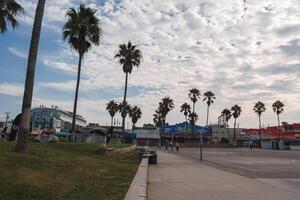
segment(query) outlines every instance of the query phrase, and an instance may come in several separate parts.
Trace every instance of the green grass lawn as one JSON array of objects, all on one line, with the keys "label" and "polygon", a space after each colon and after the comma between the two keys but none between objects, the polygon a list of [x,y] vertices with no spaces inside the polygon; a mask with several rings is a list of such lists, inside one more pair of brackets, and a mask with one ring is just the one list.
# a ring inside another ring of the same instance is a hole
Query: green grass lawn
[{"label": "green grass lawn", "polygon": [[112,200],[123,199],[136,172],[138,165],[138,157],[136,151],[126,154],[107,156],[96,154],[97,145],[89,144],[40,144],[38,143],[30,144],[30,150],[28,154],[21,154],[13,152],[14,144],[2,142],[0,142],[0,200],[21,200],[25,199],[32,200],[36,199],[41,200],[48,200],[71,199],[98,200],[105,199]]}]

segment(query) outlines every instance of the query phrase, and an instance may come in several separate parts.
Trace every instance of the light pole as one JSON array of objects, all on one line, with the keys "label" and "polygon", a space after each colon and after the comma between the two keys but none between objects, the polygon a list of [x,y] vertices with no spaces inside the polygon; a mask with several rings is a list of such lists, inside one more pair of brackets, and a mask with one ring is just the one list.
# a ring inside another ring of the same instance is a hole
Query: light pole
[{"label": "light pole", "polygon": [[201,139],[200,144],[200,161],[202,161],[203,157],[202,153],[203,139],[203,132],[204,131],[200,130],[201,137],[200,135]]}]

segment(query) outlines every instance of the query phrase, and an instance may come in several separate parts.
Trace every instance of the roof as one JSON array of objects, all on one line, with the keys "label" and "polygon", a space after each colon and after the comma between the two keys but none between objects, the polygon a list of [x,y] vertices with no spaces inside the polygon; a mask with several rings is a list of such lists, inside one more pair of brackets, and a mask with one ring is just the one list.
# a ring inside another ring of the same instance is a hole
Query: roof
[{"label": "roof", "polygon": [[159,139],[160,138],[159,134],[153,134],[149,133],[151,134],[147,133],[146,134],[144,133],[139,133],[141,134],[136,134],[136,138],[139,139]]}]

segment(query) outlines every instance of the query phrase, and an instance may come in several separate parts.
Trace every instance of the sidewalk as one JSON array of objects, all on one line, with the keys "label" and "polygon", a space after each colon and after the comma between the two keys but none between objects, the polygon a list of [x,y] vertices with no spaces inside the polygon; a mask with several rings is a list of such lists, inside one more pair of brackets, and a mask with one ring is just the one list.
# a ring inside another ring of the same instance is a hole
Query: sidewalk
[{"label": "sidewalk", "polygon": [[197,161],[190,160],[172,153],[167,153],[163,151],[158,151],[158,165],[151,165],[149,169],[149,186],[148,190],[149,200],[221,200],[249,200],[299,200],[300,198],[299,194],[291,192],[263,183],[259,181],[228,172],[204,165]]}]

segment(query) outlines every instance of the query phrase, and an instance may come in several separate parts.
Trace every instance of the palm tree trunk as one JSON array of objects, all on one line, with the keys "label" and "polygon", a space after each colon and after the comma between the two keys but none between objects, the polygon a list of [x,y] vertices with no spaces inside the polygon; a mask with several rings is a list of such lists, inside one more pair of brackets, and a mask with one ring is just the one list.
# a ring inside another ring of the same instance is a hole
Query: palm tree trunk
[{"label": "palm tree trunk", "polygon": [[29,52],[27,69],[25,85],[22,108],[22,117],[20,131],[15,149],[15,151],[23,153],[27,152],[28,148],[28,139],[30,131],[30,124],[31,108],[33,91],[35,71],[39,43],[40,35],[45,4],[45,0],[39,0],[37,5],[35,17],[33,27],[31,40]]},{"label": "palm tree trunk", "polygon": [[132,143],[134,143],[134,137],[133,139],[134,133],[134,122],[132,125]]},{"label": "palm tree trunk", "polygon": [[111,129],[113,126],[113,117],[111,117]]},{"label": "palm tree trunk", "polygon": [[260,130],[259,135],[260,139],[259,137],[260,141],[260,148],[262,148],[262,137],[261,133],[262,135],[261,130],[261,117],[259,114],[259,128]]},{"label": "palm tree trunk", "polygon": [[227,126],[228,140],[229,145],[230,143],[230,138],[231,140],[230,134],[230,130],[228,122],[227,121]]},{"label": "palm tree trunk", "polygon": [[[195,127],[194,129],[195,123],[195,121],[194,116],[192,120],[193,120],[193,127],[192,134],[192,138],[194,137],[194,133],[195,129],[194,131]],[[193,113],[195,113],[195,102],[193,102]]]},{"label": "palm tree trunk", "polygon": [[278,144],[279,146],[280,134],[280,123],[279,114],[277,115],[278,119]]},{"label": "palm tree trunk", "polygon": [[208,126],[209,112],[209,104],[207,107],[207,115],[206,126]]},{"label": "palm tree trunk", "polygon": [[187,133],[187,126],[188,124],[187,115],[185,115],[186,125],[185,130],[186,128],[186,135]]},{"label": "palm tree trunk", "polygon": [[76,142],[76,134],[75,130],[76,122],[77,104],[78,100],[78,95],[80,82],[81,68],[82,55],[83,54],[79,53],[79,61],[78,66],[77,81],[75,94],[73,110],[72,123],[72,129],[71,127],[72,135],[72,141],[75,142]]},{"label": "palm tree trunk", "polygon": [[[123,101],[123,105],[125,105],[127,95],[127,91],[128,79],[128,73],[126,73],[125,82],[124,97]],[[123,137],[125,133],[125,117],[122,117],[122,127]],[[124,109],[123,107],[123,111],[124,113]]]},{"label": "palm tree trunk", "polygon": [[235,150],[236,136],[236,119],[235,117],[234,125],[234,129],[233,142],[233,149]]}]

